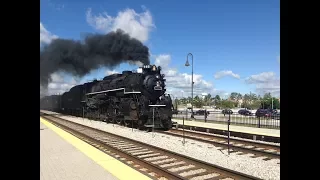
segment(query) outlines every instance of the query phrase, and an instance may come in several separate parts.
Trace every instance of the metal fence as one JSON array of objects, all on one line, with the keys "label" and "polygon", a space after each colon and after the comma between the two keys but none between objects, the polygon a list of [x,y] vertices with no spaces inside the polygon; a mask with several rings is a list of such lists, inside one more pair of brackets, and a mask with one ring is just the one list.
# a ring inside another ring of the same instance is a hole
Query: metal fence
[{"label": "metal fence", "polygon": [[223,114],[222,112],[208,111],[209,113],[206,118],[204,114],[204,113],[200,115],[194,115],[194,118],[191,118],[191,112],[185,111],[178,111],[178,114],[174,114],[173,117],[175,119],[182,119],[184,116],[185,120],[192,120],[209,123],[213,123],[226,124],[228,123],[228,119],[230,118],[230,123],[231,125],[235,125],[251,127],[265,128],[276,129],[280,129],[280,115],[278,114],[270,114],[262,116],[257,117],[254,113],[250,115],[245,115],[239,114],[235,112],[229,115],[230,114]]}]

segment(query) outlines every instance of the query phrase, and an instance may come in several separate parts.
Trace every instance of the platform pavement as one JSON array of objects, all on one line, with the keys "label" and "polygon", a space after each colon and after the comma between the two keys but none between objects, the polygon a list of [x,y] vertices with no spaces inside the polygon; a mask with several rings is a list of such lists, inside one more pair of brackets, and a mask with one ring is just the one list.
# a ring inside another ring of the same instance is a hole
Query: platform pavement
[{"label": "platform pavement", "polygon": [[[237,132],[252,134],[260,135],[265,136],[280,137],[280,130],[278,129],[268,129],[264,128],[246,127],[242,126],[230,125],[230,131]],[[185,125],[190,126],[202,127],[205,128],[223,130],[228,130],[228,128],[227,124],[219,124],[210,122],[210,123],[201,122],[195,121],[185,120],[184,123]],[[176,122],[181,125],[183,124],[183,120],[176,119],[172,119],[172,121]]]},{"label": "platform pavement", "polygon": [[103,180],[107,179],[109,180],[126,179],[130,180],[133,179],[146,180],[151,178],[144,175],[112,157],[102,152],[77,138],[53,125],[41,118],[40,119],[40,179],[43,180]]}]

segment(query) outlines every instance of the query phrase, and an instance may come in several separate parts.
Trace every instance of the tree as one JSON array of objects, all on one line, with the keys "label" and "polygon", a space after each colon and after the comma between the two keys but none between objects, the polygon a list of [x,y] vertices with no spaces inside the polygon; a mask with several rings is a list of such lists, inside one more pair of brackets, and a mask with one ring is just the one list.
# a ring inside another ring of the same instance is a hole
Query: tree
[{"label": "tree", "polygon": [[225,109],[225,108],[229,108],[230,109],[235,107],[236,103],[232,101],[228,100],[221,100],[219,104],[218,103],[217,107]]},{"label": "tree", "polygon": [[280,103],[279,99],[274,97],[273,100],[273,108],[276,109],[280,109]]},{"label": "tree", "polygon": [[271,93],[265,93],[263,97],[263,99],[266,99],[264,100],[272,98]]},{"label": "tree", "polygon": [[202,99],[200,98],[198,97],[200,96],[195,96],[192,104],[194,104],[192,105],[198,108],[202,107],[204,104]]},{"label": "tree", "polygon": [[253,101],[255,101],[259,99],[261,97],[259,97],[255,94],[250,92],[249,96],[248,94],[250,100]]},{"label": "tree", "polygon": [[219,107],[221,99],[219,95],[217,95],[213,98],[214,102],[214,105],[217,107]]},{"label": "tree", "polygon": [[241,107],[244,108],[248,108],[248,107],[250,103],[250,95],[246,94],[243,96],[243,102]]},{"label": "tree", "polygon": [[222,103],[222,107],[225,108],[230,108],[230,109],[235,107],[235,103],[229,100],[223,100]]},{"label": "tree", "polygon": [[174,100],[174,105],[175,109],[178,109],[179,100],[177,99]]},{"label": "tree", "polygon": [[[220,96],[219,95],[215,95],[213,99],[210,93],[203,98],[198,97],[200,96],[196,96],[195,95],[193,103],[191,97],[181,98],[178,100],[174,100],[174,106],[180,105],[181,104],[186,105],[192,102],[193,106],[199,108],[200,108],[206,105],[209,106],[214,102],[214,105],[219,108],[231,108],[238,107],[239,100],[242,99],[243,103],[241,104],[241,108],[257,109],[260,108],[271,108],[272,106],[272,100],[273,98],[273,108],[275,109],[279,109],[280,107],[280,103],[278,98],[272,97],[270,93],[266,93],[262,97],[253,93],[241,95],[240,93],[232,92],[230,98],[231,100],[222,100]],[[231,97],[232,96],[233,96],[233,100]]]},{"label": "tree", "polygon": [[234,92],[233,91],[230,95],[230,99],[232,100],[236,100],[238,96],[238,93]]},{"label": "tree", "polygon": [[217,95],[215,96],[215,100],[216,100],[220,101],[221,99],[219,95]]},{"label": "tree", "polygon": [[257,109],[261,107],[261,102],[258,100],[253,101],[251,104],[249,104],[247,108],[252,109]]},{"label": "tree", "polygon": [[207,106],[209,105],[210,106],[212,102],[212,99],[211,94],[209,94],[205,96],[203,102],[204,100],[204,105],[208,105]]},{"label": "tree", "polygon": [[240,93],[238,93],[236,97],[237,102],[238,101],[242,99],[242,94]]},{"label": "tree", "polygon": [[[272,108],[272,103],[273,105],[273,109],[277,109],[280,108],[280,103],[278,99],[279,98],[273,97],[272,97],[271,93],[266,93],[261,100],[261,104],[262,108],[267,109]],[[272,102],[273,100],[273,104]]]},{"label": "tree", "polygon": [[236,107],[238,107],[239,102],[242,98],[242,94],[241,93],[233,92],[232,92],[230,96],[230,100],[232,100],[235,104]]}]

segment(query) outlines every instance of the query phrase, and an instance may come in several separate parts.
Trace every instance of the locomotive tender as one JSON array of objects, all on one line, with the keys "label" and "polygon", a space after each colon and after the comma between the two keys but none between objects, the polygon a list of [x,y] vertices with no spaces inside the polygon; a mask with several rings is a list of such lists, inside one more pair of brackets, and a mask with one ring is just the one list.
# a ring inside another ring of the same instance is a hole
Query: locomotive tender
[{"label": "locomotive tender", "polygon": [[161,74],[161,67],[153,65],[146,65],[139,68],[137,72],[127,71],[123,71],[122,74],[115,74],[104,77],[101,81],[95,80],[91,82],[75,86],[61,96],[54,95],[45,97],[40,100],[40,105],[42,109],[57,111],[62,113],[76,115],[107,122],[129,125],[134,124],[140,129],[147,127],[151,127],[168,130],[172,128],[172,120],[171,122],[173,107],[171,96],[166,94],[164,74]]}]

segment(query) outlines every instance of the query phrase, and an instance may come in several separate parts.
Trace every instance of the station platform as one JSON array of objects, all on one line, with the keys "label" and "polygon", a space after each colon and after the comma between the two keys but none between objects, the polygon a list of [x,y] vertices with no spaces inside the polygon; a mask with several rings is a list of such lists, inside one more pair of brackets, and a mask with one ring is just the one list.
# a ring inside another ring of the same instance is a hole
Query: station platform
[{"label": "station platform", "polygon": [[[270,129],[262,128],[248,127],[231,125],[230,124],[229,129],[230,131],[235,132],[249,134],[264,136],[280,138],[280,130],[278,129]],[[228,125],[226,124],[209,123],[194,121],[186,120],[184,121],[184,125],[188,126],[206,128],[211,129],[215,129],[225,131],[229,130],[228,129]],[[172,119],[172,121],[176,122],[180,125],[182,125],[183,124],[183,120],[176,119]]]},{"label": "station platform", "polygon": [[150,178],[135,170],[125,164],[97,149],[83,141],[57,127],[40,117],[40,179],[43,180],[112,180],[131,180],[133,179],[146,180]]}]

